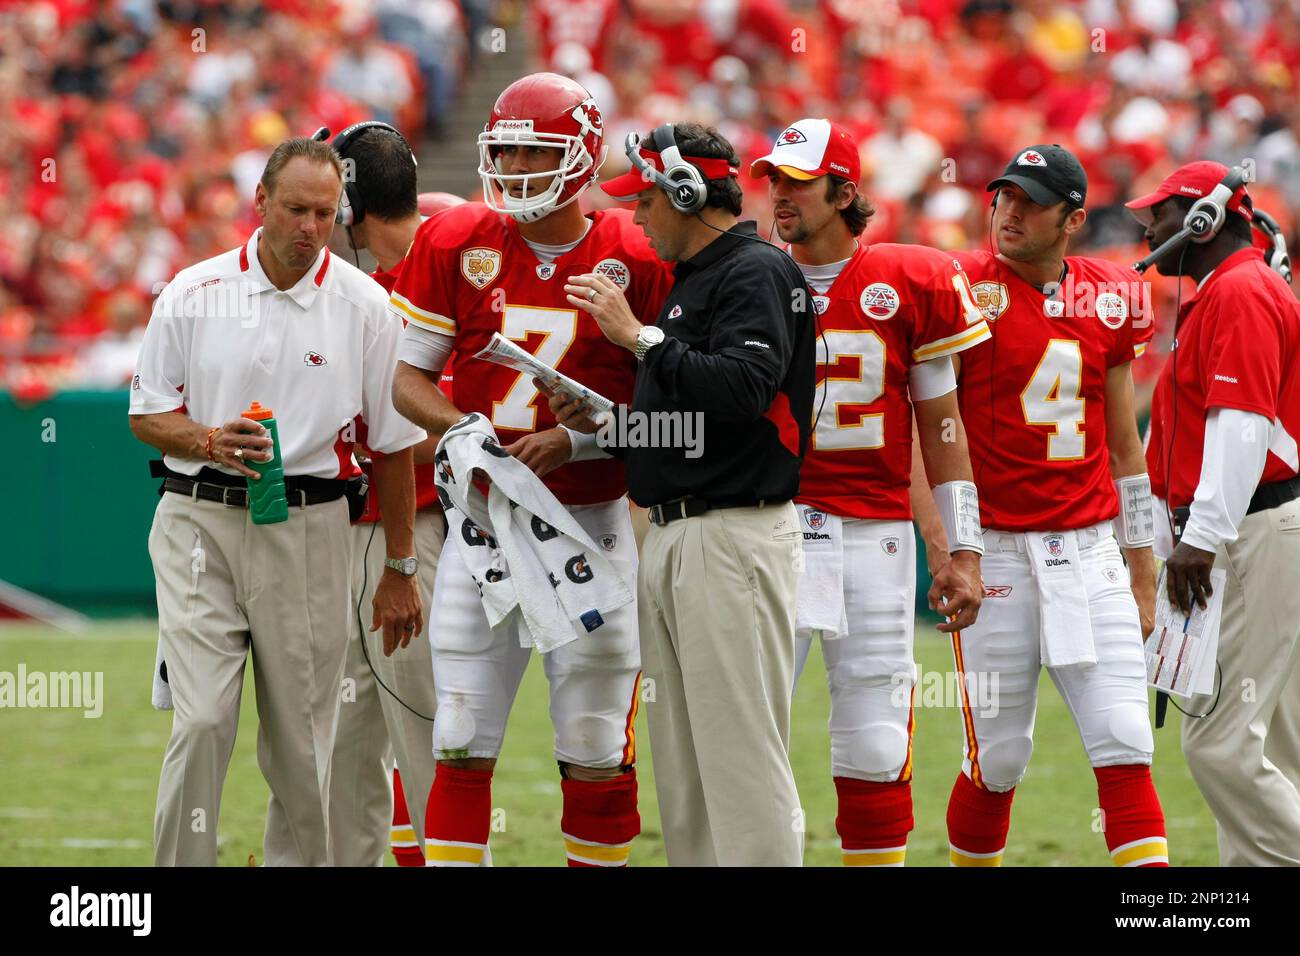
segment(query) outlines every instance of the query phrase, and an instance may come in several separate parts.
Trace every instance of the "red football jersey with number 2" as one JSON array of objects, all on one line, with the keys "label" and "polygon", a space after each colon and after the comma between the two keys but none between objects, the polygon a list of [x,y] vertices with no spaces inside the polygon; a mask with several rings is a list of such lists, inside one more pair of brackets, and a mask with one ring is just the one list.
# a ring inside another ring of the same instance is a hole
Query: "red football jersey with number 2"
[{"label": "red football jersey with number 2", "polygon": [[1066,277],[1050,303],[1041,290],[1023,280],[986,250],[958,254],[993,333],[992,340],[961,356],[959,398],[984,527],[1008,531],[1065,531],[1091,526],[1118,514],[1118,503],[1109,469],[1104,399],[1108,370],[1140,356],[1153,335],[1154,321],[1138,274],[1108,260],[1068,256]]},{"label": "red football jersey with number 2", "polygon": [[912,444],[912,409],[907,387],[911,365],[960,352],[986,339],[990,332],[976,305],[965,274],[952,255],[925,247],[896,244],[862,244],[824,295],[813,297],[822,334],[817,344],[817,390],[814,403],[816,426],[800,475],[798,501],[843,517],[875,519],[911,519],[909,493]]},{"label": "red football jersey with number 2", "polygon": [[[569,304],[563,291],[566,277],[600,271],[621,287],[635,315],[645,324],[654,324],[673,277],[667,266],[658,259],[628,210],[616,209],[593,212],[588,233],[577,246],[551,263],[543,263],[524,241],[514,220],[479,203],[468,203],[439,213],[420,226],[390,300],[390,309],[428,331],[454,336],[456,356],[454,399],[460,411],[482,413],[490,419],[503,445],[556,424],[547,404],[528,377],[509,368],[474,358],[497,331],[546,363],[616,403],[630,402],[637,365],[632,352],[609,343],[593,318]],[[563,504],[579,505],[614,500],[627,492],[622,463],[618,458],[568,463],[542,479]]]}]

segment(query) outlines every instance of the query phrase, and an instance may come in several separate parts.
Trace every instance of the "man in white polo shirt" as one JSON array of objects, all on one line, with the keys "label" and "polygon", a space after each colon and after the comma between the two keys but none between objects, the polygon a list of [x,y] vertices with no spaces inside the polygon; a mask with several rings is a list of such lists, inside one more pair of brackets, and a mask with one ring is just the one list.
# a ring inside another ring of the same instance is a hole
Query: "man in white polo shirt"
[{"label": "man in white polo shirt", "polygon": [[[375,594],[371,629],[384,628],[385,654],[408,642],[423,624],[415,577],[413,447],[426,433],[396,413],[390,395],[402,323],[386,313],[386,294],[369,277],[325,250],[341,189],[341,163],[326,143],[292,138],[273,151],[256,191],[256,208],[264,223],[246,245],[181,271],[156,299],[131,390],[131,425],[134,435],[163,452],[166,477],[148,542],[157,583],[160,640],[175,711],[161,776],[155,820],[155,862],[159,865],[214,865],[217,861],[216,827],[222,788],[235,738],[246,655],[252,649],[259,720],[258,759],[271,790],[264,847],[270,865],[329,865],[328,813],[331,762],[348,628],[350,535],[344,484],[360,471],[351,452],[357,421],[365,422],[370,447],[386,456],[376,463],[389,565]],[[246,477],[259,480],[245,460],[269,461],[272,439],[259,423],[240,416],[253,400],[272,410],[276,419],[289,508],[288,521],[254,525],[247,507]]]}]

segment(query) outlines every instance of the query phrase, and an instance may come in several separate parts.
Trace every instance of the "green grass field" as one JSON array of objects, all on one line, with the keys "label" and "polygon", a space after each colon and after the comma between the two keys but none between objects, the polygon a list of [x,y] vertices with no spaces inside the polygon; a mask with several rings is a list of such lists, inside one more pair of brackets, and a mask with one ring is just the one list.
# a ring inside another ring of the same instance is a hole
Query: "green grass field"
[{"label": "green grass field", "polygon": [[[21,623],[0,627],[0,671],[78,671],[103,671],[104,713],[96,720],[70,710],[0,709],[0,865],[148,865],[151,861],[152,818],[158,773],[172,717],[151,709],[149,695],[156,632],[150,621],[100,625],[89,635],[76,637]],[[1049,679],[1043,675],[1034,758],[1016,799],[1006,864],[1019,866],[1110,865],[1102,835],[1093,831],[1096,786],[1070,718]],[[565,855],[559,837],[560,795],[540,664],[534,659],[520,692],[495,780],[493,806],[505,810],[504,830],[491,838],[495,865],[563,865]],[[807,864],[840,865],[826,726],[828,699],[821,660],[815,649],[795,700],[792,747],[796,776],[807,820]],[[958,710],[941,706],[918,706],[914,754],[915,829],[909,842],[908,865],[947,865],[945,804],[962,755]],[[1171,710],[1170,723],[1157,734],[1155,777],[1167,819],[1173,865],[1214,865],[1218,861],[1213,821],[1187,771],[1178,746],[1178,715]],[[251,683],[246,685],[240,731],[221,809],[220,860],[225,865],[245,865],[251,853],[260,858],[267,791],[255,759],[256,717]],[[642,836],[633,849],[633,865],[665,864],[653,783],[653,756],[643,711],[639,721]],[[924,671],[947,672],[953,667],[948,641],[922,623],[918,629],[917,658]]]}]

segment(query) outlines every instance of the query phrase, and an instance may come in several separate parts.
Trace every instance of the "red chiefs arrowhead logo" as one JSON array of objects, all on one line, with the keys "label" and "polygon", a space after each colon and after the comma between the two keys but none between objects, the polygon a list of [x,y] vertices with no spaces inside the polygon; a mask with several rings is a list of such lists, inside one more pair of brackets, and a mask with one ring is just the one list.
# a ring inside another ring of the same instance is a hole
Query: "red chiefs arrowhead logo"
[{"label": "red chiefs arrowhead logo", "polygon": [[313,351],[308,351],[304,357],[304,363],[309,366],[322,366],[327,364],[327,360],[317,352]]},{"label": "red chiefs arrowhead logo", "polygon": [[1042,155],[1033,150],[1027,150],[1017,158],[1017,164],[1044,167],[1047,165],[1045,160]]},{"label": "red chiefs arrowhead logo", "polygon": [[777,145],[786,145],[807,142],[806,136],[801,131],[794,127],[785,130],[779,138]]}]

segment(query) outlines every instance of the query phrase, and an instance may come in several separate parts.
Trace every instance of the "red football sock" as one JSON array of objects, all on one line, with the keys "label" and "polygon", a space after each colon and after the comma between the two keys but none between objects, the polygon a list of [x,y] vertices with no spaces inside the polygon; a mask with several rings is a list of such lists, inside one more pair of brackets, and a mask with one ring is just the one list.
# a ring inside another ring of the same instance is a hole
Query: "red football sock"
[{"label": "red football sock", "polygon": [[394,806],[391,830],[390,845],[398,867],[423,867],[425,863],[410,817],[403,788],[399,769],[394,766],[393,777]]},{"label": "red football sock", "polygon": [[837,831],[841,837],[844,866],[902,866],[905,858],[907,834],[914,826],[910,780],[887,782],[874,782],[845,777],[833,777],[838,798]]},{"label": "red football sock", "polygon": [[950,797],[947,816],[950,845],[950,863],[960,867],[1000,867],[1005,849],[1015,789],[1001,793],[979,788],[962,772],[957,779]]},{"label": "red football sock", "polygon": [[632,840],[640,833],[640,821],[637,806],[637,781],[634,769],[611,779],[598,781],[562,779],[563,813],[561,824],[569,867],[613,867],[627,865]]},{"label": "red football sock", "polygon": [[492,772],[457,768],[438,763],[428,800],[425,821],[426,838],[425,842],[426,866],[482,866],[491,826],[491,786]]},{"label": "red football sock", "polygon": [[1093,768],[1098,784],[1098,798],[1103,817],[1105,839],[1115,865],[1122,866],[1164,867],[1169,866],[1165,824],[1162,809],[1147,765],[1122,765]]}]

